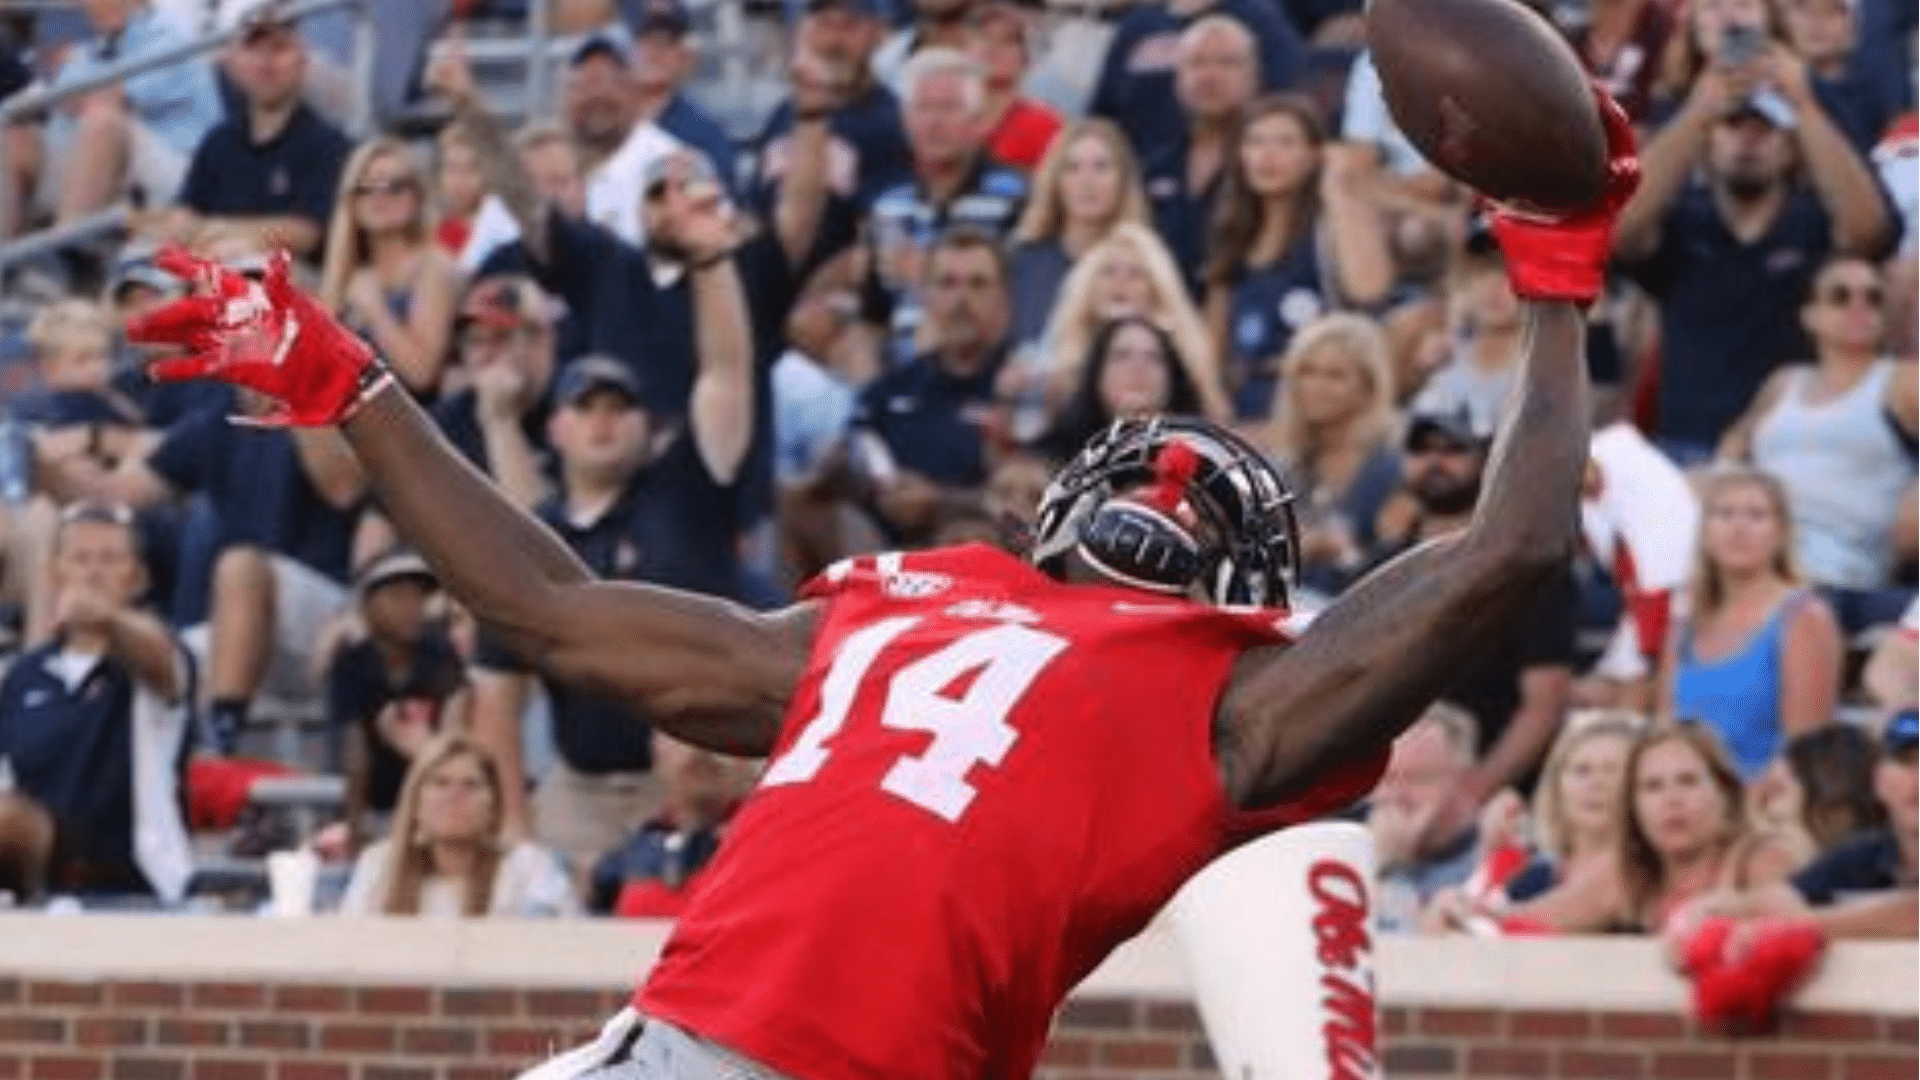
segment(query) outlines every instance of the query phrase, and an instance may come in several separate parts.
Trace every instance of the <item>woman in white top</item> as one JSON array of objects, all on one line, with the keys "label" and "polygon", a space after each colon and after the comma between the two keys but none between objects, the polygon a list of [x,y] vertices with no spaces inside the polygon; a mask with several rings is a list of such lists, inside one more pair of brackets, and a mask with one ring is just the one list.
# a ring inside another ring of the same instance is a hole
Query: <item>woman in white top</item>
[{"label": "woman in white top", "polygon": [[1912,545],[1895,537],[1902,501],[1913,497],[1915,433],[1920,424],[1915,364],[1888,359],[1882,351],[1886,332],[1884,281],[1876,265],[1855,258],[1833,257],[1816,274],[1800,318],[1815,348],[1815,363],[1778,369],[1721,443],[1721,457],[1748,461],[1779,479],[1788,493],[1797,537],[1797,562],[1808,579],[1823,589],[1848,634],[1878,623],[1896,622],[1913,591],[1891,587],[1890,572],[1900,547]]},{"label": "woman in white top", "polygon": [[509,842],[502,837],[502,793],[496,767],[484,749],[465,736],[439,737],[420,751],[410,768],[398,802],[389,837],[367,848],[357,860],[339,911],[344,915],[389,915],[547,917],[575,914],[581,909],[568,877],[554,854],[527,842]]}]

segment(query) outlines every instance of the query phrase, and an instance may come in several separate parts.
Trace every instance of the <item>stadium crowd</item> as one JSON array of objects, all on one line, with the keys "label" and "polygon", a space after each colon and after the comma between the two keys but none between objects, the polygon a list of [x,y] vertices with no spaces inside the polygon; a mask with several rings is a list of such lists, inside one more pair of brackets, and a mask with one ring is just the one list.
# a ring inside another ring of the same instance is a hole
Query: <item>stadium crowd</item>
[{"label": "stadium crowd", "polygon": [[[157,907],[260,900],[247,874],[271,848],[303,847],[324,864],[315,904],[346,912],[535,916],[675,914],[755,779],[754,766],[674,743],[480,634],[393,532],[336,432],[246,425],[268,405],[213,385],[154,385],[121,328],[184,288],[151,261],[166,242],[254,271],[283,246],[317,295],[371,341],[474,465],[554,529],[593,571],[776,606],[847,554],[968,541],[1021,549],[1048,473],[1111,419],[1167,411],[1234,424],[1292,478],[1301,530],[1300,619],[1406,548],[1467,524],[1520,352],[1521,312],[1470,194],[1431,168],[1392,126],[1352,0],[1151,0],[1094,15],[1011,0],[803,0],[783,12],[788,93],[752,138],[736,139],[690,92],[702,39],[683,0],[556,3],[570,34],[556,113],[510,125],[467,59],[461,18],[521,19],[511,3],[373,5],[441,13],[382,35],[382,130],[349,130],[337,26],[291,19],[277,0],[86,0],[70,12],[11,17],[0,91],[57,87],[224,25],[238,30],[225,49],[73,97],[5,132],[10,235],[131,204],[126,231],[13,267],[5,288],[32,316],[0,341],[0,497],[8,669],[0,686],[0,873],[16,904]],[[1544,10],[1643,130],[1644,185],[1621,217],[1615,282],[1588,325],[1596,425],[1576,562],[1397,744],[1380,787],[1354,812],[1376,838],[1381,928],[1412,933],[1663,932],[1704,917],[1822,910],[1832,934],[1913,935],[1917,855],[1916,482],[1914,9],[1888,0],[1587,0]],[[301,828],[249,799],[256,784],[285,775],[343,778],[321,828]],[[683,181],[712,194],[687,206],[661,194]]]}]

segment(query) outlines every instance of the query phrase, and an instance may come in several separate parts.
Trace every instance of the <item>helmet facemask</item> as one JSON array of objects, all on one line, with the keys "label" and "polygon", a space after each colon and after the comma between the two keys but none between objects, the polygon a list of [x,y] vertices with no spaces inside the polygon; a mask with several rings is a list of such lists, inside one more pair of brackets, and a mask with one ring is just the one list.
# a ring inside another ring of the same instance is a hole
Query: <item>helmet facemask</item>
[{"label": "helmet facemask", "polygon": [[1045,571],[1060,577],[1067,554],[1075,552],[1097,572],[1115,583],[1172,595],[1187,595],[1197,583],[1210,601],[1220,605],[1286,607],[1299,549],[1290,493],[1280,475],[1255,448],[1236,436],[1203,421],[1157,418],[1118,421],[1092,440],[1050,485],[1041,502],[1032,559]]}]

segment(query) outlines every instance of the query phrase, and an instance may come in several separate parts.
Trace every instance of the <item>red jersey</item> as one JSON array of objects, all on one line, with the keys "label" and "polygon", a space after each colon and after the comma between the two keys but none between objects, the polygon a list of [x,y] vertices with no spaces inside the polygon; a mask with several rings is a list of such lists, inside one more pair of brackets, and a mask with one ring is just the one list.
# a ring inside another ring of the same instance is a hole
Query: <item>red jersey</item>
[{"label": "red jersey", "polygon": [[1218,777],[1209,733],[1231,663],[1246,648],[1283,641],[1273,610],[1240,614],[1118,587],[1061,584],[1015,556],[979,545],[843,562],[807,588],[826,602],[812,652],[759,789],[744,805],[635,1003],[640,1012],[669,1020],[797,1080],[967,1080],[1029,1077],[1062,998],[1117,946],[1140,931],[1189,877],[1238,841],[1342,807],[1372,788],[1386,755],[1333,775],[1297,801],[1252,814],[1234,808]]}]

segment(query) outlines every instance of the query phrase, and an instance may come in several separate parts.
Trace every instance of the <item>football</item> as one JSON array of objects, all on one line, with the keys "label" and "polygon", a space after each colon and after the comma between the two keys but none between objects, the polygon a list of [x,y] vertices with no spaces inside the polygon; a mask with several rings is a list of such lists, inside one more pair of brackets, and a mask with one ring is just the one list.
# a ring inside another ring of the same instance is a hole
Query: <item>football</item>
[{"label": "football", "polygon": [[1596,200],[1603,192],[1607,156],[1604,130],[1586,73],[1574,52],[1549,22],[1515,0],[1371,0],[1367,15],[1368,42],[1389,110],[1405,135],[1436,168],[1494,200],[1548,209],[1574,209]]}]

